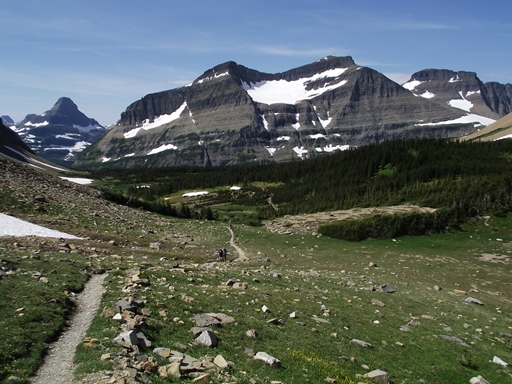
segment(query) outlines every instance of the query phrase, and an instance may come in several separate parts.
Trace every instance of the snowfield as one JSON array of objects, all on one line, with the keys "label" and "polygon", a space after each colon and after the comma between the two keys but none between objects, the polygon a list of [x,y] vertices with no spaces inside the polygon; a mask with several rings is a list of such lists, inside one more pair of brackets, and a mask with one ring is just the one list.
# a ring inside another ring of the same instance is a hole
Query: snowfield
[{"label": "snowfield", "polygon": [[13,236],[18,237],[33,236],[55,238],[78,239],[82,239],[79,237],[62,232],[50,229],[19,219],[0,213],[0,236]]},{"label": "snowfield", "polygon": [[[295,104],[302,100],[309,99],[342,86],[348,81],[346,80],[339,80],[340,76],[349,68],[337,68],[322,72],[308,78],[303,78],[293,81],[280,80],[264,81],[256,83],[243,83],[243,87],[249,94],[254,101],[269,104],[281,103],[290,104]],[[326,84],[322,88],[314,89],[308,89],[309,83],[323,78],[332,78],[333,80]]]}]

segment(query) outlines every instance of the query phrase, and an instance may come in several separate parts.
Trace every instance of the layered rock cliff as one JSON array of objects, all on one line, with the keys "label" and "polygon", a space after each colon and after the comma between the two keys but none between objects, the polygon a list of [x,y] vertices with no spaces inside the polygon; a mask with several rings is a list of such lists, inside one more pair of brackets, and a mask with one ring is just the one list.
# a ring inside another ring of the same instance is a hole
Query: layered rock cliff
[{"label": "layered rock cliff", "polygon": [[[82,167],[154,167],[184,165],[218,165],[300,160],[381,140],[416,137],[456,137],[468,134],[494,121],[511,104],[496,102],[496,109],[485,108],[486,102],[469,93],[475,89],[470,84],[462,92],[466,102],[471,99],[474,106],[472,112],[446,102],[446,98],[460,97],[457,89],[443,90],[444,98],[424,96],[423,83],[429,83],[429,71],[415,73],[415,86],[403,87],[373,69],[356,65],[351,57],[335,57],[329,56],[313,63],[284,72],[272,74],[259,72],[230,61],[209,69],[188,86],[147,95],[129,106],[121,115],[120,121],[98,141],[80,154],[74,165]],[[489,100],[499,99],[509,91],[506,87],[498,96],[487,96]],[[454,74],[441,72],[445,84]],[[428,92],[439,92],[436,87]],[[476,78],[475,87],[480,84]]]}]

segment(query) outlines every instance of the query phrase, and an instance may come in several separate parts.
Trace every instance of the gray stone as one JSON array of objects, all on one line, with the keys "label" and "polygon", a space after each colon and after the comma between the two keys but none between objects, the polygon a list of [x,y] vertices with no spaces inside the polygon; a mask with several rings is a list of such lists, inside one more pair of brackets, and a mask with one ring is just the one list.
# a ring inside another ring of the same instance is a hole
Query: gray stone
[{"label": "gray stone", "polygon": [[312,317],[312,320],[316,321],[318,323],[330,324],[331,323],[327,320],[319,317]]},{"label": "gray stone", "polygon": [[508,363],[507,363],[503,360],[500,358],[496,356],[494,356],[492,362],[493,360],[493,363],[506,367],[508,366]]},{"label": "gray stone", "polygon": [[367,342],[357,339],[351,339],[351,343],[358,345],[365,348],[373,348],[373,345]]},{"label": "gray stone", "polygon": [[253,338],[256,338],[257,336],[257,332],[254,330],[249,330],[245,332],[246,336]]},{"label": "gray stone", "polygon": [[476,376],[478,377],[474,377],[470,379],[470,384],[492,384],[480,375]]},{"label": "gray stone", "polygon": [[375,299],[371,299],[371,303],[374,305],[381,307],[385,307],[385,304],[379,300]]},{"label": "gray stone", "polygon": [[388,384],[388,373],[384,371],[380,370],[374,370],[370,372],[366,375],[366,376],[374,382],[376,383],[383,384]]},{"label": "gray stone", "polygon": [[474,304],[481,305],[485,305],[482,302],[477,299],[476,299],[472,297],[467,297],[464,301],[464,302]]},{"label": "gray stone", "polygon": [[124,332],[122,333],[113,340],[119,343],[120,342],[125,343],[131,346],[134,345],[138,345],[139,343],[139,338],[137,337],[137,333],[133,330],[129,330],[131,331]]},{"label": "gray stone", "polygon": [[147,348],[151,347],[151,342],[148,340],[143,332],[138,332],[136,335],[138,339],[138,345],[142,348]]},{"label": "gray stone", "polygon": [[387,293],[391,293],[395,292],[395,288],[386,284],[384,284],[380,286],[381,291]]},{"label": "gray stone", "polygon": [[228,367],[229,364],[228,363],[224,358],[222,355],[217,355],[214,360],[213,363],[219,367],[220,368],[224,368]]},{"label": "gray stone", "polygon": [[195,341],[200,344],[203,345],[211,347],[216,347],[218,344],[218,340],[216,336],[212,331],[206,330],[205,330],[197,337],[196,337]]},{"label": "gray stone", "polygon": [[445,335],[440,335],[440,337],[444,339],[453,343],[468,347],[469,347],[469,345],[459,338],[453,336]]},{"label": "gray stone", "polygon": [[217,325],[221,323],[221,321],[215,317],[211,316],[210,314],[204,313],[199,313],[194,316],[194,320],[198,326],[203,327],[205,327],[213,325]]},{"label": "gray stone", "polygon": [[254,359],[263,361],[264,362],[272,366],[280,366],[280,361],[274,357],[273,357],[268,354],[264,352],[257,352],[255,356],[254,355]]}]

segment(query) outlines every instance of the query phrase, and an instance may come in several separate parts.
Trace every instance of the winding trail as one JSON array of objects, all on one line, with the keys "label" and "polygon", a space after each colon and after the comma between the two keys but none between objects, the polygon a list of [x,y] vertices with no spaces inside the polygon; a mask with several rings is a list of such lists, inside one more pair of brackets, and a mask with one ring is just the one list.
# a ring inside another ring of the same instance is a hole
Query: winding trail
[{"label": "winding trail", "polygon": [[238,258],[233,261],[244,261],[248,260],[248,258],[245,253],[239,246],[235,244],[234,240],[235,236],[231,226],[228,227],[228,228],[230,232],[231,236],[229,241],[231,246],[236,250],[239,256]]},{"label": "winding trail", "polygon": [[72,315],[70,327],[64,331],[60,338],[49,347],[49,352],[45,359],[43,364],[34,377],[31,378],[30,383],[35,384],[67,384],[75,382],[73,373],[75,369],[73,362],[76,348],[83,338],[93,319],[99,307],[102,295],[104,291],[102,284],[107,274],[93,275],[85,285],[84,290],[77,296],[75,313]]}]

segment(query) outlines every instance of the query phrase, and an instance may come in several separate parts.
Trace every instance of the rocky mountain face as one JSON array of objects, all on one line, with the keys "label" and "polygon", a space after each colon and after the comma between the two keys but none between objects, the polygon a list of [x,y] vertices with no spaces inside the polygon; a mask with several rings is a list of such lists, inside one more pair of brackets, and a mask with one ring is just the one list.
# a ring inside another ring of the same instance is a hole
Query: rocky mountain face
[{"label": "rocky mountain face", "polygon": [[[247,68],[234,62],[226,62],[207,71],[188,86],[147,95],[129,106],[121,115],[120,121],[96,143],[80,153],[74,165],[82,167],[155,167],[185,165],[217,165],[290,161],[318,156],[335,151],[389,139],[417,137],[456,137],[466,135],[489,124],[511,107],[511,103],[503,98],[509,92],[507,87],[487,87],[476,78],[470,78],[474,87],[465,80],[449,82],[454,74],[430,70],[419,72],[403,87],[373,69],[357,65],[351,57],[335,57],[329,56],[316,62],[281,73],[270,74]],[[465,88],[459,92],[457,87],[463,84]],[[437,88],[426,88],[437,83]]]},{"label": "rocky mountain face", "polygon": [[496,120],[512,112],[512,84],[508,84],[504,85],[496,82],[483,83],[474,72],[444,70],[436,69],[427,69],[413,74],[408,82],[402,85],[407,89],[411,90],[414,94],[423,98],[434,100],[445,103],[455,108],[461,109],[469,113],[483,116]]},{"label": "rocky mountain face", "polygon": [[14,124],[14,122],[12,118],[10,116],[6,115],[1,115],[3,116],[0,116],[1,121],[5,126],[9,126]]},{"label": "rocky mountain face", "polygon": [[0,156],[5,157],[22,164],[27,164],[40,169],[53,170],[67,171],[66,169],[60,168],[40,157],[29,148],[18,135],[0,121]]},{"label": "rocky mountain face", "polygon": [[31,114],[27,115],[22,121],[11,126],[11,129],[17,133],[32,150],[42,157],[55,163],[67,166],[72,165],[75,159],[76,154],[99,139],[106,132],[106,128],[102,126],[95,120],[84,115],[72,100],[66,97],[61,97],[52,108],[41,115]]}]

